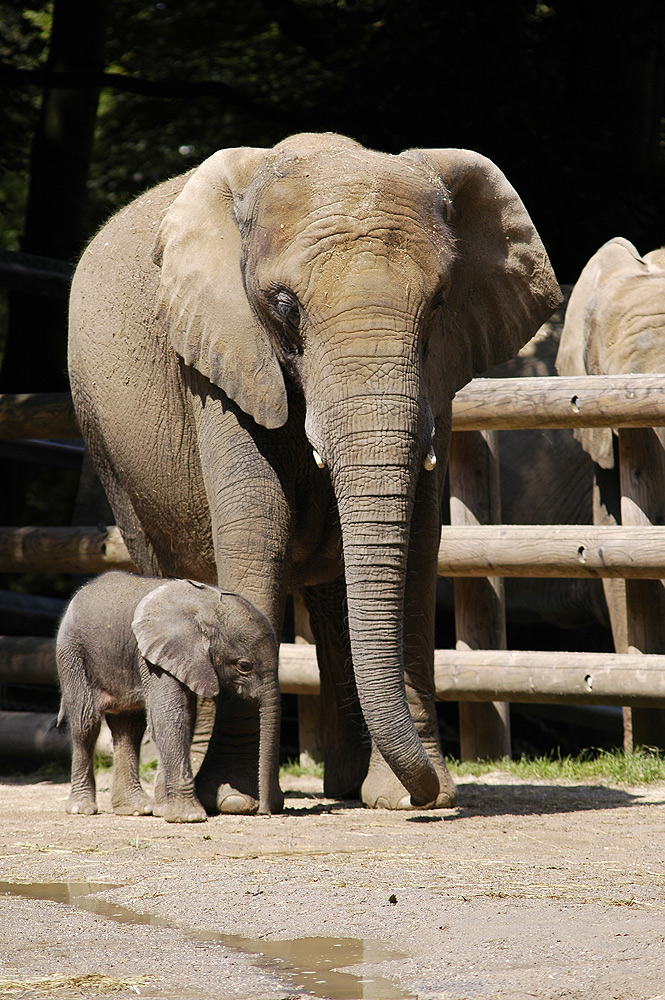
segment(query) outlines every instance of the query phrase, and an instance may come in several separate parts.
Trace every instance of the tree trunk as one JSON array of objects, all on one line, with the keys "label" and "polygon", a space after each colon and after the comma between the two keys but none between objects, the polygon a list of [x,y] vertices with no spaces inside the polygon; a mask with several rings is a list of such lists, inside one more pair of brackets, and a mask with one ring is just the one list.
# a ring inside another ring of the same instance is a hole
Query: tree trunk
[{"label": "tree trunk", "polygon": [[[44,91],[39,119],[30,154],[30,182],[21,249],[25,252],[73,262],[79,255],[84,237],[84,212],[86,201],[86,186],[97,112],[98,92],[94,77],[104,70],[104,49],[107,0],[57,0],[54,11],[47,69],[52,79]],[[66,373],[67,308],[65,300],[18,292],[10,294],[10,319],[7,346],[0,375],[0,391],[59,391],[67,388]],[[57,77],[60,73],[68,76],[67,86],[58,86]]]}]

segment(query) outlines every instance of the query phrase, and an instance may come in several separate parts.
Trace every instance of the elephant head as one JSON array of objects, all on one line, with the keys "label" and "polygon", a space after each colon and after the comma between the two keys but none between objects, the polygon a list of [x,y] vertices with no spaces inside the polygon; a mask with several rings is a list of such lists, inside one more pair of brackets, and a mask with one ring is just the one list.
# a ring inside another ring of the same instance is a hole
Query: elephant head
[{"label": "elephant head", "polygon": [[[557,305],[561,297],[544,248],[519,197],[498,168],[478,153],[454,149],[411,150],[396,156],[369,151],[350,139],[331,134],[304,134],[287,139],[272,149],[238,148],[216,152],[195,171],[162,219],[153,258],[162,267],[157,309],[176,353],[220,388],[260,425],[271,430],[286,424],[293,396],[304,398],[306,434],[318,465],[327,469],[340,517],[353,664],[363,713],[373,740],[418,805],[433,801],[439,782],[413,727],[405,697],[403,670],[403,612],[412,516],[417,496],[425,497],[437,525],[439,493],[429,485],[443,483],[453,394],[476,374],[513,356]],[[438,535],[431,529],[429,566],[434,575]]]},{"label": "elephant head", "polygon": [[[573,289],[567,309],[556,362],[558,373],[564,376],[626,374],[646,374],[664,371],[665,362],[664,334],[665,272],[665,247],[641,256],[630,242],[622,238],[614,238],[606,243],[590,258]],[[574,434],[595,462],[603,468],[614,467],[613,433],[610,428],[579,428]]]},{"label": "elephant head", "polygon": [[174,677],[193,692],[203,697],[213,698],[225,689],[258,703],[260,716],[259,777],[259,813],[268,813],[278,797],[280,710],[278,678],[278,645],[273,628],[265,616],[248,601],[236,594],[227,593],[211,586],[187,580],[172,580],[161,585],[144,597],[137,606],[132,623],[139,650],[144,659]]}]

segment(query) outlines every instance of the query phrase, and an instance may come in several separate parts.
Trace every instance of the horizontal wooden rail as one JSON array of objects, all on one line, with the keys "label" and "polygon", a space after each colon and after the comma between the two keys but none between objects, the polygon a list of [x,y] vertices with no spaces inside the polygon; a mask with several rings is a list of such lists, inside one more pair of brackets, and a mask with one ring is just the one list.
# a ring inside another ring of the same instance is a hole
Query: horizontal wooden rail
[{"label": "horizontal wooden rail", "polygon": [[453,403],[453,429],[459,431],[496,429],[600,427],[648,427],[665,425],[665,375],[624,375],[620,376],[596,376],[490,379],[475,379],[456,394]]},{"label": "horizontal wooden rail", "polygon": [[0,711],[0,756],[16,761],[36,757],[67,759],[71,753],[71,744],[68,732],[65,728],[55,728],[55,717],[53,713],[22,712]]},{"label": "horizontal wooden rail", "polygon": [[497,525],[451,526],[445,525],[442,530],[438,561],[439,576],[464,577],[505,576],[538,577],[623,577],[633,579],[660,579],[665,573],[665,527],[569,525]]},{"label": "horizontal wooden rail", "polygon": [[[665,706],[665,655],[637,654],[618,654],[492,650],[436,650],[435,655],[435,673],[436,695],[439,700],[473,701],[499,701],[621,705],[648,707]],[[314,695],[319,693],[319,680],[314,646],[283,643],[280,648],[280,688],[285,693]]]},{"label": "horizontal wooden rail", "polygon": [[[665,425],[665,375],[625,375],[494,379],[475,379],[457,393],[453,401],[453,430],[573,427],[645,427]],[[81,436],[69,393],[0,394],[0,438],[68,438]]]},{"label": "horizontal wooden rail", "polygon": [[136,569],[126,549],[119,530],[116,526],[102,527],[47,527],[0,528],[0,569],[4,572],[49,572],[93,574],[112,569],[122,569],[132,571]]},{"label": "horizontal wooden rail", "polygon": [[[665,655],[487,650],[446,650],[435,651],[436,696],[441,700],[474,701],[498,701],[627,705],[646,707],[665,706]],[[0,682],[17,681],[16,672],[23,665],[35,681],[57,683],[55,663],[55,641],[51,639],[33,640],[38,667],[29,667],[30,650],[22,638],[0,636]],[[281,692],[302,695],[319,695],[319,678],[315,646],[306,644],[284,643],[280,646],[279,680]]]},{"label": "horizontal wooden rail", "polygon": [[441,700],[576,704],[595,704],[638,707],[665,707],[665,655],[505,650],[436,650],[435,655],[435,676],[436,696]]},{"label": "horizontal wooden rail", "polygon": [[[442,530],[438,562],[438,575],[453,577],[511,576],[534,577],[623,577],[631,579],[660,579],[665,565],[665,526],[644,527],[527,525],[445,526]],[[101,527],[45,527],[0,528],[0,569],[4,572],[37,572],[96,573],[111,569],[135,570],[117,526]]]},{"label": "horizontal wooden rail", "polygon": [[0,636],[0,683],[24,685],[36,684],[47,685],[57,684],[58,680],[55,662],[55,639],[29,636]]},{"label": "horizontal wooden rail", "polygon": [[0,394],[0,439],[11,440],[27,438],[50,439],[62,439],[81,438],[81,433],[69,393],[35,393],[31,394]]}]

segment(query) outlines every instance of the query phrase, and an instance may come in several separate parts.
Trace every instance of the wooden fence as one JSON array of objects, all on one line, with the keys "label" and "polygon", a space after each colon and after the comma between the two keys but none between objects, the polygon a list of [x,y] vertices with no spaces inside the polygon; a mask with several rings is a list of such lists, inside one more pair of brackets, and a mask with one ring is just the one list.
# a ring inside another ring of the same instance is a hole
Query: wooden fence
[{"label": "wooden fence", "polygon": [[[457,649],[435,651],[436,697],[459,701],[462,758],[497,756],[510,750],[507,702],[578,703],[632,706],[633,728],[643,743],[665,720],[665,661],[660,608],[661,577],[665,577],[664,482],[662,450],[652,427],[665,425],[665,376],[582,377],[570,378],[477,379],[456,395],[453,407],[453,433],[449,466],[451,523],[442,530],[438,574],[454,578]],[[544,526],[500,524],[498,429],[583,426],[617,428],[619,434],[623,525],[618,527],[602,525]],[[502,579],[507,576],[577,576],[626,581],[626,651],[613,654],[507,651]],[[117,529],[109,528],[0,528],[0,572],[48,571],[86,573],[133,566]],[[66,394],[0,395],[0,439],[78,437],[79,433],[70,400]],[[0,683],[56,682],[52,639],[0,637]],[[314,647],[298,643],[281,646],[280,681],[283,692],[299,694],[303,717],[310,715],[319,689]],[[15,751],[59,753],[46,718],[23,713],[0,713],[0,735],[13,741]],[[24,716],[19,740],[17,714]]]}]

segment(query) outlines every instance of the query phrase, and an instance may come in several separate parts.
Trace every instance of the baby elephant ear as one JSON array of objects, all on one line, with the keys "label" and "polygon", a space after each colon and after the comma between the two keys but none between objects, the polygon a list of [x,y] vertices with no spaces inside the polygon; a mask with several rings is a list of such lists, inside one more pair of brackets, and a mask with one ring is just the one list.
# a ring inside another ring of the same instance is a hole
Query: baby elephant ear
[{"label": "baby elephant ear", "polygon": [[202,608],[212,601],[219,602],[218,592],[213,588],[185,580],[173,580],[160,585],[140,601],[134,615],[132,626],[141,655],[148,661],[171,675],[196,694],[205,697],[215,697],[219,691],[219,682],[209,654],[210,640],[202,628],[203,621],[210,617],[205,611],[202,619]]},{"label": "baby elephant ear", "polygon": [[156,312],[167,329],[171,344],[187,365],[191,365],[221,389],[258,423],[268,428],[278,428],[286,422],[288,409],[286,389],[281,369],[269,336],[259,321],[246,295],[241,268],[241,238],[234,209],[253,177],[265,163],[266,150],[256,148],[238,148],[219,151],[203,162],[186,183],[165,214],[153,251],[153,261],[162,267]]}]

